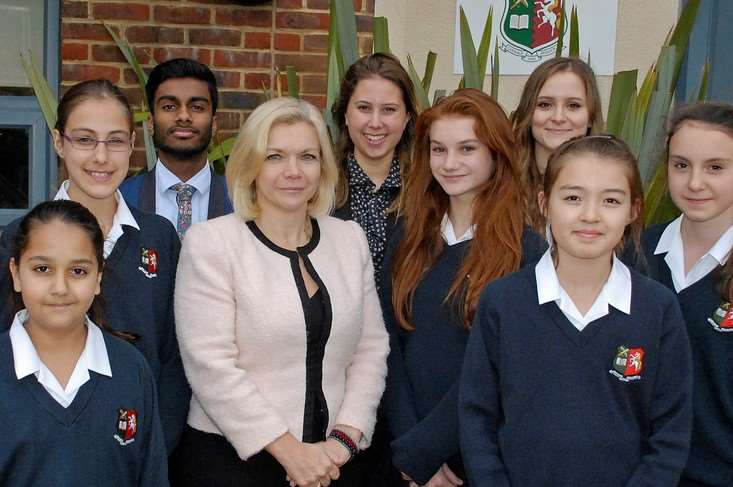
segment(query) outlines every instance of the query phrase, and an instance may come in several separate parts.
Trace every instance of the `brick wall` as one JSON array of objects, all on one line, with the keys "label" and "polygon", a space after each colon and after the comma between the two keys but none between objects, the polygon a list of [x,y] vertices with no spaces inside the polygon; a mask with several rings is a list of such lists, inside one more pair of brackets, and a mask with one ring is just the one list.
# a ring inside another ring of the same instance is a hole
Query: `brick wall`
[{"label": "brick wall", "polygon": [[[276,87],[275,70],[292,64],[297,70],[301,97],[321,107],[325,106],[326,78],[326,49],[329,20],[329,0],[274,0],[250,6],[243,6],[232,0],[62,0],[61,51],[61,71],[62,89],[82,80],[104,77],[120,86],[133,104],[139,106],[141,98],[134,74],[101,23],[105,22],[132,45],[139,61],[147,68],[173,57],[192,57],[210,66],[219,80],[220,104],[218,115],[221,140],[234,134],[248,113],[263,100],[263,87]],[[371,36],[374,0],[353,0],[362,55],[371,51]],[[146,161],[142,150],[136,150],[131,166],[142,167]],[[287,92],[287,85],[283,77],[282,88]]]}]

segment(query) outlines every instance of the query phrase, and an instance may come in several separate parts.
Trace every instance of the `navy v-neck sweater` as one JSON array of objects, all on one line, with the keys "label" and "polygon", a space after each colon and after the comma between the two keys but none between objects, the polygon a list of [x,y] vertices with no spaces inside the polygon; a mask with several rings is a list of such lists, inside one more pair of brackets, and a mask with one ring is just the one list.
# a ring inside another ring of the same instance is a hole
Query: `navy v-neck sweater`
[{"label": "navy v-neck sweater", "polygon": [[[691,448],[687,465],[683,475],[683,483],[690,481],[705,485],[720,487],[733,485],[733,328],[728,331],[714,326],[714,314],[725,301],[716,288],[721,269],[720,267],[677,294],[691,342],[693,362],[693,427]],[[666,253],[654,255],[654,251],[665,228],[667,224],[651,227],[644,232],[642,242],[649,276],[675,291],[670,271],[665,261]]]},{"label": "navy v-neck sweater", "polygon": [[79,390],[73,402],[66,409],[57,403],[32,374],[20,380],[16,379],[10,335],[6,330],[0,337],[0,484],[7,487],[36,486],[52,486],[59,487],[113,485],[121,487],[159,487],[168,485],[165,446],[158,411],[154,380],[144,358],[130,344],[105,333],[104,338],[112,373],[110,378],[90,370],[90,379]]},{"label": "navy v-neck sweater", "polygon": [[[458,383],[468,332],[453,306],[443,303],[473,241],[464,241],[451,246],[446,245],[435,263],[424,275],[415,291],[412,320],[416,327],[414,331],[403,331],[396,322],[391,298],[392,292],[391,277],[394,253],[403,233],[401,221],[389,243],[384,263],[384,275],[380,292],[386,327],[390,334],[387,386],[383,403],[394,440],[391,444],[394,465],[421,485],[427,483],[443,463],[447,463],[456,474],[464,475],[459,449],[457,407]],[[523,264],[536,262],[545,250],[545,241],[526,228],[523,238]]]},{"label": "navy v-neck sweater", "polygon": [[[160,411],[167,448],[169,453],[177,443],[186,420],[191,395],[182,364],[175,332],[175,322],[173,312],[173,293],[180,246],[180,241],[171,223],[161,216],[142,212],[131,206],[130,210],[141,230],[123,224],[123,234],[117,241],[112,252],[106,259],[101,286],[107,320],[114,330],[134,332],[142,337],[134,344],[147,360],[155,379],[160,401]],[[21,219],[16,219],[4,229],[0,242],[1,253],[13,254],[12,242]],[[2,295],[0,299],[0,332],[9,329],[13,320],[13,314],[8,304],[10,295]],[[151,250],[156,254],[157,265],[154,272],[143,263],[143,254],[152,255]],[[9,271],[7,265],[0,267],[0,281],[9,282]]]},{"label": "navy v-neck sweater", "polygon": [[633,271],[630,316],[609,306],[609,314],[590,323],[581,332],[568,321],[555,302],[538,305],[535,268],[529,265],[517,273],[489,285],[482,296],[466,350],[460,385],[459,412],[462,455],[472,487],[597,486],[675,486],[687,458],[691,425],[691,369],[689,345],[679,307],[673,294],[661,285]]}]

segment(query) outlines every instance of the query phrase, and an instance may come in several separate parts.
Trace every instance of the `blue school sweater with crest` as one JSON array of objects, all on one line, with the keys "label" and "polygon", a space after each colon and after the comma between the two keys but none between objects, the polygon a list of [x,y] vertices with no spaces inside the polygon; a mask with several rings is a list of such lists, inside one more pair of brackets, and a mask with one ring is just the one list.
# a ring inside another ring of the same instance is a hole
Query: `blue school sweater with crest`
[{"label": "blue school sweater with crest", "polygon": [[0,485],[7,487],[35,486],[64,487],[113,485],[120,487],[159,487],[168,485],[166,451],[158,411],[154,380],[144,358],[129,344],[108,334],[103,334],[113,377],[109,377],[90,371],[90,380],[82,386],[68,408],[64,408],[51,397],[33,373],[18,381],[15,372],[10,334],[6,331],[0,335]]},{"label": "blue school sweater with crest", "polygon": [[[728,310],[717,288],[721,268],[720,267],[677,294],[691,342],[693,361],[693,433],[689,459],[683,475],[683,483],[688,480],[711,486],[733,486],[733,324],[729,321],[724,322]],[[667,224],[651,227],[644,232],[642,242],[649,276],[674,291],[674,286],[669,268],[664,260],[666,253],[654,255],[654,251],[665,228]]]},{"label": "blue school sweater with crest", "polygon": [[[159,406],[167,448],[169,453],[177,443],[186,420],[190,401],[190,389],[184,373],[175,332],[175,324],[173,310],[173,293],[180,246],[180,241],[171,223],[161,216],[142,212],[131,206],[130,210],[141,230],[123,224],[123,235],[119,237],[112,252],[105,261],[102,283],[102,294],[107,322],[117,331],[132,331],[142,337],[134,344],[147,360],[155,379],[160,400]],[[4,331],[10,328],[15,313],[7,304],[9,296],[0,296],[0,330]],[[0,239],[0,245],[9,256],[13,254],[12,243],[20,218],[7,225]],[[9,281],[9,271],[6,265],[0,268],[0,280]]]},{"label": "blue school sweater with crest", "polygon": [[691,425],[691,369],[689,345],[681,313],[673,292],[632,270],[632,294],[630,316],[609,306],[609,314],[578,330],[567,319],[554,301],[539,306],[534,265],[489,285],[483,293],[468,342],[460,383],[459,416],[462,453],[471,487],[542,486],[604,487],[675,486],[687,458]]},{"label": "blue school sweater with crest", "polygon": [[[391,444],[394,465],[421,485],[427,483],[444,462],[457,474],[463,476],[463,467],[459,451],[457,406],[458,394],[458,383],[468,332],[452,304],[444,301],[472,245],[472,240],[461,242],[451,246],[445,244],[439,258],[425,273],[416,289],[413,301],[412,321],[416,326],[414,331],[403,331],[396,322],[391,299],[392,289],[391,276],[395,249],[403,233],[403,227],[400,223],[389,243],[384,262],[384,273],[380,294],[386,325],[390,335],[387,385],[383,403],[394,440]],[[533,263],[540,258],[546,247],[544,240],[530,230],[525,228],[522,243],[523,255],[522,264]]]}]

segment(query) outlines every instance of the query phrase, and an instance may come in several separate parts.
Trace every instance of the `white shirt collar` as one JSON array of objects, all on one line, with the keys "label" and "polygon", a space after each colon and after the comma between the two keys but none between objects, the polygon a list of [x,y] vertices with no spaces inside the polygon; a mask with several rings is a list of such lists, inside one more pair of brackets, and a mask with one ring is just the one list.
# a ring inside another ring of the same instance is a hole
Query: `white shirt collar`
[{"label": "white shirt collar", "polygon": [[443,217],[441,223],[441,234],[446,243],[450,246],[473,239],[475,229],[475,225],[471,225],[459,238],[455,234],[455,230],[446,212]]},{"label": "white shirt collar", "polygon": [[725,264],[733,246],[733,225],[729,228],[703,256],[697,261],[686,275],[684,271],[684,249],[681,234],[681,225],[684,214],[670,223],[664,230],[654,251],[655,255],[666,253],[665,260],[669,268],[676,291],[678,292],[690,286],[704,277],[719,265]]},{"label": "white shirt collar", "polygon": [[[111,253],[117,241],[124,233],[122,226],[125,225],[130,226],[140,231],[139,225],[130,210],[119,190],[116,190],[115,195],[117,203],[117,210],[114,216],[112,226],[109,232],[105,237],[104,248],[104,257],[107,258]],[[68,194],[69,180],[65,180],[61,185],[53,200],[67,200],[71,199]]]},{"label": "white shirt collar", "polygon": [[535,267],[538,301],[540,305],[550,302],[555,301],[560,309],[576,328],[582,330],[587,324],[608,314],[608,306],[610,305],[626,314],[630,314],[631,294],[631,277],[628,268],[614,255],[611,269],[608,279],[604,285],[594,303],[585,315],[581,314],[561,285],[558,278],[550,250],[547,250]]},{"label": "white shirt collar", "polygon": [[93,371],[105,376],[112,377],[111,369],[102,331],[90,320],[86,318],[87,335],[85,345],[65,388],[62,387],[56,378],[41,360],[24,326],[28,318],[27,310],[23,309],[17,313],[9,331],[11,346],[13,351],[14,369],[18,380],[34,373],[39,382],[59,404],[66,408],[72,403],[78,391],[90,378],[89,371]]},{"label": "white shirt collar", "polygon": [[[174,174],[158,159],[155,167],[156,187],[156,192],[163,193],[170,191],[170,187],[176,184],[183,182]],[[210,189],[210,185],[212,177],[212,171],[208,161],[200,171],[188,180],[184,182],[196,188],[196,192],[202,196],[206,196]]]}]

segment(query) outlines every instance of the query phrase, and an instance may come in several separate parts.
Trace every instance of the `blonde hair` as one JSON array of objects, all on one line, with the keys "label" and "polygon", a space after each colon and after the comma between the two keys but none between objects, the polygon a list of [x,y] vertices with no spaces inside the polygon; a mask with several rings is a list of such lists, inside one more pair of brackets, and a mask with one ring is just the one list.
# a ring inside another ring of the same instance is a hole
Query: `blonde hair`
[{"label": "blonde hair", "polygon": [[265,160],[267,145],[271,128],[277,124],[309,123],[315,130],[319,140],[321,160],[321,173],[317,192],[309,202],[307,210],[309,215],[315,217],[328,214],[333,209],[338,171],[326,126],[318,109],[308,102],[288,97],[270,99],[257,107],[248,117],[240,130],[227,163],[226,178],[229,194],[236,214],[247,220],[252,220],[258,216],[260,212],[256,194],[255,181]]}]

